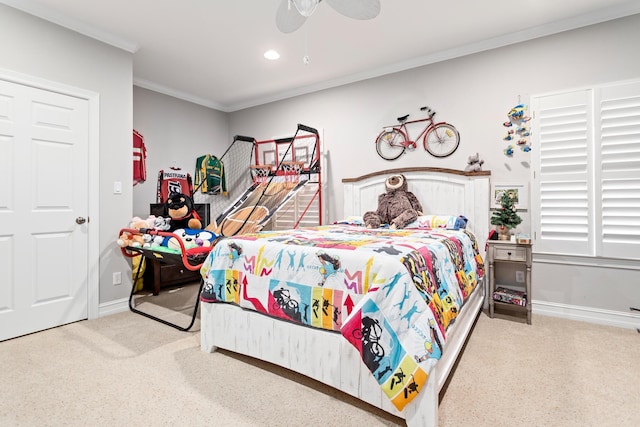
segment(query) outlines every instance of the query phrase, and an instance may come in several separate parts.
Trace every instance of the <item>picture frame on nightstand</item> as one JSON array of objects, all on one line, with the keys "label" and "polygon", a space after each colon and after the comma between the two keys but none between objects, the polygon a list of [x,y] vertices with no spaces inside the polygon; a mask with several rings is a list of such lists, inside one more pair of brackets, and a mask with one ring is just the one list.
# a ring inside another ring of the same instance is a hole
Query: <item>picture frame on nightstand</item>
[{"label": "picture frame on nightstand", "polygon": [[528,210],[529,206],[529,198],[528,185],[523,183],[491,183],[491,198],[490,209],[497,209],[501,207],[500,201],[503,194],[508,191],[514,193],[516,200],[515,205],[517,210]]}]

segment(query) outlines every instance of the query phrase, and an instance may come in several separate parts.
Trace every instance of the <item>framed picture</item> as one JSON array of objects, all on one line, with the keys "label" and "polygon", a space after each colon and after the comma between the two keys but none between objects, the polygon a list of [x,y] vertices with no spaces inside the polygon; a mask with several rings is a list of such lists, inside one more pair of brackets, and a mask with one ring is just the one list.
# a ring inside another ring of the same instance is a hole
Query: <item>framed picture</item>
[{"label": "framed picture", "polygon": [[264,165],[268,165],[275,166],[276,161],[276,157],[275,150],[271,150],[267,151],[263,151],[263,163]]},{"label": "framed picture", "polygon": [[505,192],[514,192],[515,205],[518,210],[528,210],[528,201],[529,197],[526,184],[509,184],[497,183],[491,185],[491,208],[494,209],[501,207],[500,201],[502,196]]}]

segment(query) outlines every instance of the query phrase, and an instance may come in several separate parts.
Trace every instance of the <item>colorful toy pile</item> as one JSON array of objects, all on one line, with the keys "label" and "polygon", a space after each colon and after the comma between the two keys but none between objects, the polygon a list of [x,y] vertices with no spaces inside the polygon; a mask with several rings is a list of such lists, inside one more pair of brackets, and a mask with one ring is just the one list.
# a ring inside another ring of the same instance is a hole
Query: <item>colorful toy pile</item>
[{"label": "colorful toy pile", "polygon": [[[525,104],[518,104],[509,111],[508,116],[509,120],[503,123],[503,126],[509,128],[506,135],[503,139],[506,141],[515,141],[516,145],[520,147],[523,152],[528,152],[532,150],[528,138],[531,134],[530,128],[527,124],[531,119],[531,117],[524,115],[527,108]],[[512,157],[514,153],[514,144],[509,144],[503,151],[506,156]]]}]

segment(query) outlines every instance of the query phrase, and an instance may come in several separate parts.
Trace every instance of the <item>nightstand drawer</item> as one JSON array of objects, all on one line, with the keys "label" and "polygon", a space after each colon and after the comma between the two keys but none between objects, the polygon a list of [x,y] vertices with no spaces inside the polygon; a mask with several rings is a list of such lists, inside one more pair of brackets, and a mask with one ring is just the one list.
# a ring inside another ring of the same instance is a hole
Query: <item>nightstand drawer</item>
[{"label": "nightstand drawer", "polygon": [[494,260],[520,261],[526,261],[527,253],[526,248],[522,247],[509,246],[511,247],[494,247]]}]

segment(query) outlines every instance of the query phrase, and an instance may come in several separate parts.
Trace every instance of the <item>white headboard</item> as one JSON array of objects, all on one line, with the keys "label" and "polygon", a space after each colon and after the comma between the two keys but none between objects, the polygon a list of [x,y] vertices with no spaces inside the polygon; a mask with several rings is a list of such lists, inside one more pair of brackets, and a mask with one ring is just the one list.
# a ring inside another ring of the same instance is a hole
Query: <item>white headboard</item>
[{"label": "white headboard", "polygon": [[480,251],[484,254],[484,246],[489,232],[490,198],[490,171],[468,172],[450,169],[426,167],[413,167],[384,170],[372,173],[355,178],[346,178],[342,180],[344,187],[344,217],[362,215],[368,211],[375,211],[377,207],[378,196],[385,191],[385,181],[389,175],[402,174],[407,178],[409,191],[414,193],[423,206],[424,214],[431,215],[463,215],[469,219],[467,227],[477,238]]}]

